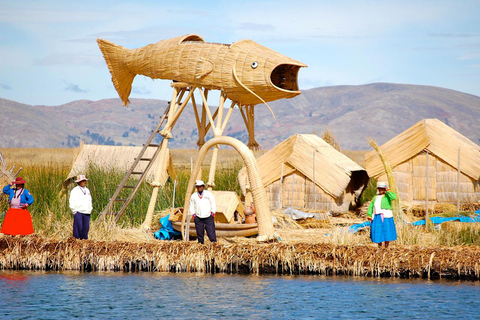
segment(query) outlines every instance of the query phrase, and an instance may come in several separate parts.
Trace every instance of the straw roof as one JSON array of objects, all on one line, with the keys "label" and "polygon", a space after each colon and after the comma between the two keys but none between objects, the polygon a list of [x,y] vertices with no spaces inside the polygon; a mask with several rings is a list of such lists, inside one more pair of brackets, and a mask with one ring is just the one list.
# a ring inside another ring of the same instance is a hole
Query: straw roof
[{"label": "straw roof", "polygon": [[[215,199],[216,206],[216,210],[217,214],[215,216],[215,220],[218,222],[233,223],[234,219],[234,214],[236,210],[242,218],[244,217],[243,206],[242,202],[236,193],[232,191],[211,191]],[[219,213],[223,215],[223,217],[219,216]]]},{"label": "straw roof", "polygon": [[[444,123],[437,119],[424,119],[390,140],[380,147],[385,157],[393,168],[406,161],[412,158],[422,151],[427,150],[454,168],[458,170],[458,150],[460,147],[460,154],[461,160],[460,171],[472,179],[477,181],[480,177],[480,147],[467,138]],[[384,173],[384,167],[377,154],[376,151],[370,151],[365,155],[366,168],[370,177],[378,177]]]},{"label": "straw roof", "polygon": [[[327,194],[335,198],[341,197],[350,182],[353,171],[366,171],[362,167],[324,141],[324,140],[317,136],[312,134],[296,134],[281,143],[257,159],[257,161],[263,184],[266,186],[275,181],[280,179],[282,175],[282,163],[283,165],[283,177],[298,171],[313,182]],[[239,182],[243,192],[245,195],[248,182],[246,174],[246,169],[242,168],[239,173]],[[314,167],[315,169],[315,179],[314,178]]]},{"label": "straw roof", "polygon": [[[135,160],[135,158],[141,151],[143,147],[129,146],[115,146],[82,144],[79,149],[78,154],[67,177],[64,182],[65,187],[71,182],[73,178],[80,174],[85,174],[89,166],[93,165],[100,169],[109,170],[114,170],[122,172],[127,172]],[[168,152],[168,165],[167,169],[161,176],[160,183],[164,184],[167,180],[169,176],[173,179],[177,179],[169,151]],[[153,181],[155,172],[159,158],[158,156],[153,165],[148,172],[146,177],[147,181]],[[137,165],[137,171],[146,169],[147,164],[144,160]],[[152,157],[155,151],[154,148],[149,148],[143,157]]]}]

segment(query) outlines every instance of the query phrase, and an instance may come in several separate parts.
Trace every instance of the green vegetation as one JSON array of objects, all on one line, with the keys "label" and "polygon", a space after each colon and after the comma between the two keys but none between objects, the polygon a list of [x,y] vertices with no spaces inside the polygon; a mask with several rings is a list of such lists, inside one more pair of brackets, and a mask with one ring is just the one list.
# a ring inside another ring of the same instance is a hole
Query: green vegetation
[{"label": "green vegetation", "polygon": [[[68,193],[76,184],[70,183],[68,190],[62,190],[62,184],[69,171],[69,167],[56,163],[49,163],[44,165],[34,165],[25,167],[22,172],[22,177],[27,181],[26,188],[34,195],[35,203],[29,208],[36,232],[49,236],[64,234],[60,229],[69,229],[73,220],[68,204]],[[87,170],[86,175],[89,179],[87,186],[91,191],[93,199],[93,206],[92,219],[96,220],[107,204],[109,200],[124,177],[124,173],[112,170],[104,171],[92,165]],[[190,169],[177,169],[178,180],[175,189],[175,199],[173,199],[174,191],[174,182],[169,179],[164,188],[160,190],[155,210],[159,211],[172,207],[173,201],[175,207],[183,207],[188,181],[190,177]],[[149,204],[152,188],[144,181],[119,223],[124,227],[138,227],[143,221]],[[216,185],[216,190],[224,190],[235,191],[240,195],[240,189],[237,182],[237,174],[240,167],[240,162],[235,162],[234,166],[225,167],[220,165],[217,170]],[[3,222],[4,214],[8,209],[8,198],[3,194],[0,199],[0,223]],[[203,170],[203,180],[208,181],[208,170]]]},{"label": "green vegetation", "polygon": [[[27,182],[26,186],[34,196],[35,202],[29,209],[32,215],[35,232],[43,236],[65,238],[71,236],[73,218],[68,206],[68,194],[74,183],[70,184],[68,190],[62,190],[62,184],[70,169],[70,165],[50,161],[42,165],[38,164],[25,165],[21,175]],[[473,245],[480,245],[480,223],[460,223],[450,222],[442,224],[442,229],[425,232],[425,228],[406,224],[397,223],[398,240],[393,245],[448,246]],[[114,193],[124,176],[123,172],[101,170],[94,166],[90,166],[86,173],[89,180],[87,185],[93,194],[93,205],[92,220],[95,221]],[[157,212],[173,207],[183,207],[188,181],[190,177],[190,168],[184,166],[176,169],[178,179],[175,189],[175,199],[173,199],[175,182],[169,180],[164,187],[160,190],[155,211]],[[125,229],[138,227],[143,221],[150,201],[151,188],[145,181],[141,186],[134,199],[118,223],[119,227]],[[216,178],[216,190],[225,190],[234,191],[241,194],[237,178],[238,171],[243,164],[235,159],[230,161],[218,163]],[[333,227],[328,233],[332,236],[326,237],[324,241],[339,245],[348,245],[371,244],[366,230],[355,234],[345,232],[344,228]],[[115,239],[119,236],[110,230],[111,226],[95,226],[94,234],[97,239]],[[362,204],[372,199],[376,189],[376,179],[371,179],[361,198]],[[8,199],[3,193],[0,197],[0,222],[2,224],[4,215],[8,208]],[[208,181],[208,167],[204,167],[202,177],[204,181]],[[456,212],[442,216],[453,216],[460,213]]]},{"label": "green vegetation", "polygon": [[366,203],[367,202],[371,201],[376,194],[376,190],[377,179],[373,178],[370,178],[367,186],[362,193],[360,197],[360,204],[362,205]]}]

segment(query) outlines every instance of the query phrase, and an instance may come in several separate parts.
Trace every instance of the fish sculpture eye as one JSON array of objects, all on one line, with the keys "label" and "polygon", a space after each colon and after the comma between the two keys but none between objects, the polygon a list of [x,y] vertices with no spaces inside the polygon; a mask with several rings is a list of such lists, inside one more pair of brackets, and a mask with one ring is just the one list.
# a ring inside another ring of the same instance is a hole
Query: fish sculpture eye
[{"label": "fish sculpture eye", "polygon": [[256,69],[258,67],[258,63],[259,62],[255,61],[254,62],[253,61],[251,65],[252,69]]}]

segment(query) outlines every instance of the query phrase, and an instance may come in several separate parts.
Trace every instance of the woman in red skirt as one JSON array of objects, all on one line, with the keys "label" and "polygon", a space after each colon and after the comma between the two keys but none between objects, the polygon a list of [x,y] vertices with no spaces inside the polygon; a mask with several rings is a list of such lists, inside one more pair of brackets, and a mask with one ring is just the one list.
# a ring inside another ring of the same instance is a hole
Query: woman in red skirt
[{"label": "woman in red skirt", "polygon": [[9,196],[10,207],[5,216],[0,232],[1,233],[9,235],[26,235],[34,233],[32,221],[28,208],[34,201],[33,197],[28,190],[24,188],[25,181],[20,177],[17,177],[15,181],[4,187],[3,192],[4,193]]}]

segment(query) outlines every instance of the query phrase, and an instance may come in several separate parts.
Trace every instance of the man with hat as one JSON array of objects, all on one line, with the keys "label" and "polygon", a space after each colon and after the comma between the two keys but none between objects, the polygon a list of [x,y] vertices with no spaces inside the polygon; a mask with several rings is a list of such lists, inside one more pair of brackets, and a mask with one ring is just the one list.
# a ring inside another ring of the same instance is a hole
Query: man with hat
[{"label": "man with hat", "polygon": [[70,194],[69,201],[69,205],[72,212],[74,216],[73,231],[73,237],[80,239],[88,239],[89,225],[90,217],[92,209],[92,199],[90,191],[86,186],[86,182],[88,179],[83,175],[78,175],[76,180],[77,186],[73,188]]},{"label": "man with hat", "polygon": [[385,243],[385,247],[388,247],[390,242],[397,239],[396,229],[394,221],[391,202],[396,199],[396,193],[389,191],[387,182],[377,182],[377,193],[373,198],[369,206],[367,216],[371,223],[371,238],[372,242],[377,243],[380,247],[384,241]]},{"label": "man with hat", "polygon": [[208,238],[212,242],[216,242],[216,238],[214,216],[216,211],[216,207],[215,200],[213,194],[209,191],[205,189],[205,183],[201,180],[196,180],[196,192],[192,194],[190,201],[190,205],[189,212],[193,215],[194,219],[198,242],[202,244],[204,243],[204,232],[206,228]]}]

